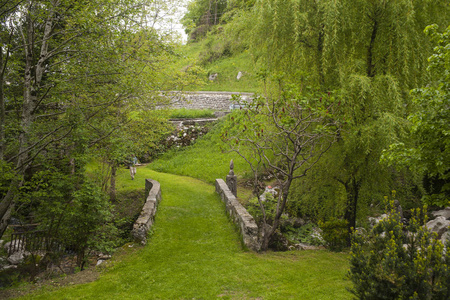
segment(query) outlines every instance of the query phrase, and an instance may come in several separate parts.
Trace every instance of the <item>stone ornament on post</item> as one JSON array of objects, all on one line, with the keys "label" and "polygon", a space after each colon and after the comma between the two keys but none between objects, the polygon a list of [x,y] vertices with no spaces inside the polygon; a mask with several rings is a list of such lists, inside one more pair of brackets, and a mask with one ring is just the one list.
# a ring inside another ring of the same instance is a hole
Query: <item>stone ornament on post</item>
[{"label": "stone ornament on post", "polygon": [[236,198],[237,196],[237,177],[234,173],[233,168],[234,170],[234,164],[233,160],[231,160],[230,165],[230,171],[226,178],[226,183],[229,189],[233,194]]}]

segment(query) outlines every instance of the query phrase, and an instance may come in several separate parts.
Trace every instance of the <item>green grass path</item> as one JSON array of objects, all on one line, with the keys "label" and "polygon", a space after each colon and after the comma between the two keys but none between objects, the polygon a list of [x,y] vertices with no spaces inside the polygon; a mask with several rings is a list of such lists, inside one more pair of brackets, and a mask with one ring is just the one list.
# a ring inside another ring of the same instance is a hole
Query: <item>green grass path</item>
[{"label": "green grass path", "polygon": [[[144,178],[153,178],[161,183],[163,200],[160,204],[151,236],[148,245],[130,255],[125,256],[102,272],[100,279],[88,284],[63,288],[55,291],[43,290],[29,297],[33,299],[349,299],[350,295],[345,289],[350,283],[344,278],[348,265],[348,255],[332,253],[325,251],[300,251],[258,254],[242,250],[237,230],[227,217],[219,197],[215,194],[213,186],[191,178],[154,172],[148,168],[139,168],[136,180],[127,184],[144,185]],[[120,182],[131,181],[123,169],[119,177]]]}]

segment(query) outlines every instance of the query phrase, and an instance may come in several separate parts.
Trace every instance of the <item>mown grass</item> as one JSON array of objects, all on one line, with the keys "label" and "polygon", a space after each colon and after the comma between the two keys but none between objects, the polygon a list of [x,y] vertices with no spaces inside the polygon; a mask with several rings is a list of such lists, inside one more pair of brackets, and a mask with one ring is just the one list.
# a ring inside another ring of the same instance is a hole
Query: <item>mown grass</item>
[{"label": "mown grass", "polygon": [[[217,178],[225,178],[227,174],[228,176],[231,158],[234,162],[234,170],[240,179],[245,176],[250,172],[248,164],[237,154],[233,152],[225,152],[225,146],[219,137],[223,123],[219,123],[214,126],[208,134],[200,138],[191,146],[180,149],[175,149],[167,152],[150,164],[151,168],[157,171],[162,172],[193,177],[204,181],[208,183],[213,184]],[[220,122],[227,122],[225,119]]]},{"label": "mown grass", "polygon": [[182,109],[174,109],[169,111],[168,113],[168,117],[171,118],[180,118],[178,119],[187,118],[211,118],[215,117],[214,112],[213,110],[209,109],[205,109],[197,110],[181,108]]},{"label": "mown grass", "polygon": [[119,173],[119,185],[122,190],[143,187],[145,178],[153,178],[161,183],[163,196],[148,245],[135,252],[116,261],[102,273],[100,279],[92,283],[53,290],[48,287],[26,297],[28,299],[196,299],[349,299],[350,295],[346,290],[350,282],[344,278],[348,267],[348,255],[323,251],[297,251],[259,254],[243,250],[235,227],[226,215],[219,197],[215,194],[213,186],[196,179],[154,172],[148,167],[138,167],[136,179],[132,182],[126,169],[121,169]]}]

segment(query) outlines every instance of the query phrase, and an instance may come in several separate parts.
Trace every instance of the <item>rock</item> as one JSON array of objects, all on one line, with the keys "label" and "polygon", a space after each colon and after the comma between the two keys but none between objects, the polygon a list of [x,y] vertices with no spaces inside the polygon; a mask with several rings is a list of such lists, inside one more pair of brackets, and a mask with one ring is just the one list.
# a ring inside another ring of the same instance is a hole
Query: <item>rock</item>
[{"label": "rock", "polygon": [[450,240],[450,231],[448,231],[444,233],[441,238],[441,242],[445,245],[446,245],[447,241]]},{"label": "rock", "polygon": [[313,228],[311,235],[311,237],[319,241],[321,242],[319,243],[325,244],[325,241],[322,236],[322,231],[321,229],[316,227],[317,228]]},{"label": "rock", "polygon": [[[298,250],[317,250],[324,249],[324,247],[322,246],[315,246],[302,243],[301,243],[293,245],[295,246],[293,247]],[[291,245],[290,249],[290,250],[294,250],[291,247],[292,247]]]},{"label": "rock", "polygon": [[96,266],[98,266],[102,264],[105,260],[103,260],[99,259],[96,264]]},{"label": "rock", "polygon": [[369,223],[372,227],[379,223],[379,222],[384,219],[389,215],[385,214],[380,215],[382,216],[376,217],[369,217],[368,219]]},{"label": "rock", "polygon": [[278,190],[275,186],[274,188],[270,186],[266,186],[265,189],[265,190],[261,196],[260,195],[260,199],[263,203],[264,202],[267,200],[267,195],[270,194],[272,195],[275,200],[278,195]]},{"label": "rock", "polygon": [[237,75],[236,79],[239,80],[242,78],[243,74],[240,70]]},{"label": "rock", "polygon": [[210,74],[208,79],[211,81],[215,81],[218,77],[218,73],[213,73],[211,74]]},{"label": "rock", "polygon": [[106,254],[101,253],[98,255],[98,259],[101,260],[107,260],[111,258],[113,256]]},{"label": "rock", "polygon": [[19,250],[23,250],[25,248],[25,244],[20,240],[13,240],[4,244],[4,248],[6,252],[10,252],[9,251],[12,243],[14,250],[18,251]]},{"label": "rock", "polygon": [[447,220],[450,220],[450,207],[448,207],[442,210],[432,212],[432,215],[435,217],[443,217]]},{"label": "rock", "polygon": [[294,218],[292,221],[292,226],[295,228],[299,228],[306,224],[305,220],[304,220],[300,218]]},{"label": "rock", "polygon": [[27,251],[22,250],[14,252],[12,255],[10,255],[7,259],[9,263],[13,265],[17,265],[21,263],[25,258],[26,257],[30,255],[31,254]]},{"label": "rock", "polygon": [[450,226],[450,221],[448,220],[446,220],[446,218],[442,216],[440,216],[433,220],[429,221],[426,225],[427,228],[433,232],[436,232],[438,236],[439,240],[442,236],[442,235],[448,231],[448,227]]},{"label": "rock", "polygon": [[17,267],[17,265],[7,265],[1,268],[0,269],[1,270],[16,269]]}]

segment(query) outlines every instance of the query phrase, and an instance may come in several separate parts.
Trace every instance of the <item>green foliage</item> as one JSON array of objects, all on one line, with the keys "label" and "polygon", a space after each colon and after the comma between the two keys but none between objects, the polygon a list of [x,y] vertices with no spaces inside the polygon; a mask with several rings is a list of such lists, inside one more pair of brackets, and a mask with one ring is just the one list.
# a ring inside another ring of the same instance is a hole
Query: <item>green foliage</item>
[{"label": "green foliage", "polygon": [[335,251],[342,251],[348,244],[347,239],[348,241],[348,222],[345,220],[335,219],[331,219],[331,220],[324,222],[319,221],[319,226],[322,231],[322,236],[325,241],[326,245],[330,250]]},{"label": "green foliage", "polygon": [[432,80],[426,87],[415,89],[411,91],[416,109],[408,118],[411,123],[410,136],[413,146],[407,140],[391,145],[389,151],[385,152],[383,158],[391,164],[400,167],[408,167],[413,171],[426,176],[437,185],[439,179],[444,182],[427,190],[423,200],[430,205],[446,206],[450,204],[450,174],[449,170],[450,160],[450,114],[449,110],[450,98],[450,26],[442,33],[438,33],[438,25],[427,26],[425,31],[431,38],[435,46],[432,56],[428,58],[429,64],[428,70]]},{"label": "green foliage", "polygon": [[105,252],[111,252],[122,242],[117,237],[117,231],[112,222],[112,206],[99,186],[76,174],[67,175],[55,169],[38,172],[21,189],[21,197],[18,203],[20,207],[19,211],[23,217],[31,213],[35,216],[33,222],[39,222],[41,229],[46,231],[50,237],[55,238],[60,241],[63,246],[76,251],[78,259],[78,265],[83,268],[85,256],[89,251],[94,250]]},{"label": "green foliage", "polygon": [[189,3],[186,14],[184,16],[181,21],[185,28],[186,33],[190,35],[191,40],[198,40],[205,36],[212,26],[219,24],[221,17],[227,6],[227,0],[196,0]]},{"label": "green foliage", "polygon": [[98,187],[89,182],[86,182],[72,194],[73,199],[70,203],[70,209],[64,219],[66,227],[60,232],[69,237],[68,242],[72,242],[78,247],[83,250],[88,248],[106,252],[110,252],[114,246],[114,235],[111,231],[115,231],[108,224],[112,217],[111,210],[111,206],[105,194]]},{"label": "green foliage", "polygon": [[[355,231],[352,238],[350,278],[353,283],[352,293],[359,299],[448,299],[450,295],[450,251],[445,251],[442,242],[433,234],[423,225],[426,220],[426,210],[417,209],[407,225],[402,224],[399,216],[393,208],[393,201],[388,206],[389,215],[378,223],[367,233]],[[447,250],[450,246],[450,242],[447,242]]]},{"label": "green foliage", "polygon": [[[264,193],[265,201],[261,201],[261,205],[264,205],[265,220],[268,224],[272,224],[276,213],[277,203],[277,199],[270,193]],[[246,209],[255,220],[259,226],[262,226],[264,219],[263,212],[261,208],[259,203],[258,198],[254,197],[249,200],[246,206]]]},{"label": "green foliage", "polygon": [[[254,60],[264,70],[261,74],[273,74],[284,72],[286,78],[300,89],[309,86],[317,87],[322,92],[332,91],[332,96],[340,100],[339,120],[342,126],[339,132],[339,142],[333,145],[333,150],[323,155],[323,160],[311,170],[316,176],[307,177],[298,184],[296,200],[304,200],[305,213],[312,214],[314,219],[333,217],[347,219],[349,227],[355,227],[357,218],[369,211],[368,207],[378,205],[377,196],[385,194],[403,181],[411,183],[415,179],[412,174],[396,172],[384,165],[379,164],[382,151],[405,136],[407,127],[405,117],[411,108],[411,98],[405,91],[423,84],[428,76],[425,71],[427,57],[431,53],[432,45],[423,32],[423,28],[431,23],[448,26],[449,5],[444,0],[429,2],[419,1],[354,1],[350,0],[338,1],[257,1],[253,8],[234,17],[230,24],[236,27],[237,35],[245,39]],[[307,208],[306,202],[314,205]],[[325,214],[322,208],[329,209]]]},{"label": "green foliage", "polygon": [[2,196],[8,191],[10,182],[14,179],[16,175],[13,169],[13,167],[11,163],[7,163],[6,161],[2,160],[0,160],[0,196]]},{"label": "green foliage", "polygon": [[282,229],[283,234],[291,241],[295,243],[304,243],[310,245],[323,246],[325,241],[316,234],[316,225],[313,223],[309,223],[297,228],[287,226],[283,226]]}]

